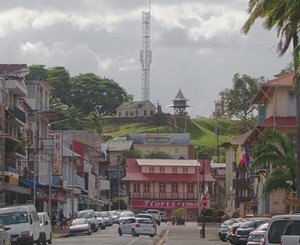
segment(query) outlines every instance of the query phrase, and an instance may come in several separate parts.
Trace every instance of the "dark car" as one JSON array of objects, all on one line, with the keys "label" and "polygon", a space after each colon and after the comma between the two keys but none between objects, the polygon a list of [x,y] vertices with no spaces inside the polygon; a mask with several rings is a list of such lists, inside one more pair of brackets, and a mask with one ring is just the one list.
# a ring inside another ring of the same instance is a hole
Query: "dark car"
[{"label": "dark car", "polygon": [[246,222],[248,221],[240,221],[236,223],[233,223],[233,224],[229,226],[227,236],[227,241],[228,239],[231,244],[237,244],[235,245],[239,244],[238,241],[237,237],[236,236],[236,232],[239,227]]},{"label": "dark car", "polygon": [[223,241],[227,241],[227,237],[229,226],[231,226],[233,224],[238,222],[238,221],[234,219],[231,219],[227,220],[220,225],[218,233],[219,238]]},{"label": "dark car", "polygon": [[259,219],[257,220],[251,220],[242,224],[236,231],[237,244],[247,244],[249,235],[252,232],[260,225],[267,222],[268,220]]}]

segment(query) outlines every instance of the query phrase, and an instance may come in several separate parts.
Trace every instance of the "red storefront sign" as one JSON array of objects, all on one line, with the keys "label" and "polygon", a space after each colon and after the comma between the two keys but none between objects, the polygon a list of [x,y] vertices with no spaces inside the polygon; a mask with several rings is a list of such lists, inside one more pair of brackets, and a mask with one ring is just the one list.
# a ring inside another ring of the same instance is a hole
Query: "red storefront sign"
[{"label": "red storefront sign", "polygon": [[155,209],[162,208],[174,208],[177,206],[190,209],[196,209],[198,206],[198,201],[196,200],[131,200],[131,206],[134,208],[157,208]]}]

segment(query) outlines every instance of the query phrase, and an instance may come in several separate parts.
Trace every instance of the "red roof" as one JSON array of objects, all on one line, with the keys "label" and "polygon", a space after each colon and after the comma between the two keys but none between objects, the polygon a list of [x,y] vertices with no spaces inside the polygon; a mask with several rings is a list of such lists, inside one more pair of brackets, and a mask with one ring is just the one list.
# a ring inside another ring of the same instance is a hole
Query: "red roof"
[{"label": "red roof", "polygon": [[287,73],[277,78],[270,80],[265,83],[262,84],[262,86],[283,86],[285,85],[290,86],[292,85],[292,81],[294,76],[294,72],[291,72]]},{"label": "red roof", "polygon": [[11,73],[16,71],[19,70],[26,68],[27,70],[27,65],[25,64],[0,64],[0,73]]},{"label": "red roof", "polygon": [[293,72],[289,72],[280,77],[270,80],[262,84],[259,92],[257,93],[252,102],[254,104],[261,103],[267,99],[267,96],[271,96],[269,95],[272,94],[275,87],[292,87],[293,85],[293,80],[294,74]]},{"label": "red roof", "polygon": [[260,126],[296,126],[296,117],[277,117],[273,116],[275,117],[270,117],[260,122],[259,123]]},{"label": "red roof", "polygon": [[[126,181],[168,181],[172,182],[176,181],[180,181],[189,182],[187,181],[195,182],[198,180],[196,172],[195,174],[170,173],[142,173],[141,170],[141,166],[139,166],[137,159],[127,159],[126,164],[127,167],[126,172],[126,176],[121,180]],[[205,182],[215,182],[216,180],[211,176],[210,171],[210,162],[207,160],[199,160],[199,161],[201,165],[199,168],[199,172],[201,172],[203,163],[204,161]],[[203,175],[199,174],[199,181],[201,182],[203,178]],[[180,165],[184,167],[184,164]],[[167,164],[164,166],[168,166]]]}]

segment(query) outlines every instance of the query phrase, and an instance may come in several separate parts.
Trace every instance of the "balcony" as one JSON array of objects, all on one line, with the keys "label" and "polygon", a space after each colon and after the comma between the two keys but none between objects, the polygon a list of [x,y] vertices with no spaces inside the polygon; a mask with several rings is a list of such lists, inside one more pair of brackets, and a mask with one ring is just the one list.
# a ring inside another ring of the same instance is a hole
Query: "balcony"
[{"label": "balcony", "polygon": [[26,97],[27,95],[27,90],[25,84],[23,80],[19,80],[13,79],[15,80],[6,80],[5,83],[6,89],[7,89],[14,94],[15,94],[21,97]]},{"label": "balcony", "polygon": [[6,112],[6,119],[9,120],[15,119],[23,123],[24,124],[26,124],[26,114],[21,110],[17,107],[15,106],[11,106],[13,107],[8,107],[5,112]]},{"label": "balcony", "polygon": [[187,200],[188,199],[193,200],[197,199],[197,193],[192,193],[180,192],[176,193],[168,192],[160,193],[162,192],[130,192],[129,194],[129,198],[134,199],[171,199],[176,200],[176,199],[180,200],[183,199]]}]

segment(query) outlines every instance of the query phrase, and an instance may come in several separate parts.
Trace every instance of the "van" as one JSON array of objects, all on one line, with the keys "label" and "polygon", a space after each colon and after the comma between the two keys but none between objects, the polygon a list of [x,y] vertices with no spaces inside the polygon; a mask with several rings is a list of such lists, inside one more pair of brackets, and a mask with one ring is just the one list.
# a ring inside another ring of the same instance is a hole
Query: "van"
[{"label": "van", "polygon": [[42,244],[46,244],[48,241],[48,244],[52,244],[52,229],[50,219],[47,212],[38,212],[38,216],[40,221],[41,231],[41,236],[40,240]]},{"label": "van", "polygon": [[146,210],[147,215],[148,214],[151,214],[158,225],[160,225],[161,221],[160,211],[155,209],[150,209]]},{"label": "van", "polygon": [[40,224],[38,216],[36,209],[33,205],[26,205],[22,206],[14,206],[2,208],[0,210],[0,223],[4,225],[8,228],[8,232],[11,238],[11,244],[31,244],[35,243],[40,244],[40,230],[41,232]]},{"label": "van", "polygon": [[295,226],[297,230],[298,228],[299,230],[300,214],[287,214],[285,215],[279,215],[273,216],[270,220],[269,225],[264,236],[264,240],[262,244],[265,245],[279,245],[281,241],[281,236],[285,234],[288,235],[296,235],[294,234],[289,232],[290,228]]}]

